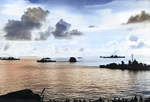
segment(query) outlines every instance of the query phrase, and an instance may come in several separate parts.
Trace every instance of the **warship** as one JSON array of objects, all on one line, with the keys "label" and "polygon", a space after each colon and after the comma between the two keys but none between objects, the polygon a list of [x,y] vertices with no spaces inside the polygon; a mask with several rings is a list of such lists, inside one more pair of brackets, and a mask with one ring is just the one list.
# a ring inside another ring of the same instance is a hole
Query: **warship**
[{"label": "warship", "polygon": [[42,58],[41,60],[37,60],[37,62],[44,62],[42,63],[47,62],[56,62],[56,60],[51,60],[53,59],[46,57],[48,58]]},{"label": "warship", "polygon": [[125,70],[123,69],[132,70],[150,70],[150,65],[147,65],[143,63],[139,63],[138,60],[137,62],[135,58],[133,61],[133,53],[132,56],[132,61],[130,60],[129,59],[128,64],[125,64],[123,60],[121,63],[122,64],[112,63],[105,65],[99,65],[100,68],[104,68],[115,69],[120,69]]},{"label": "warship", "polygon": [[100,58],[125,58],[125,56],[122,56],[113,55],[109,56],[100,56]]},{"label": "warship", "polygon": [[20,60],[20,58],[10,57],[2,57],[1,60]]}]

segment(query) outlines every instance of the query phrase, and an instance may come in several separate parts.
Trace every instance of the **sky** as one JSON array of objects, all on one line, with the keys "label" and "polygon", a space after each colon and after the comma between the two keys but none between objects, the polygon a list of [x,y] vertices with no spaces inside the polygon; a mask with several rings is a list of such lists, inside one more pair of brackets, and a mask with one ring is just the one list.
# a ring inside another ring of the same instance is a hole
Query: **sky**
[{"label": "sky", "polygon": [[0,3],[0,56],[16,56],[20,57],[22,56],[55,57],[84,56],[95,55],[99,56],[104,55],[110,55],[114,54],[121,55],[131,55],[131,53],[138,54],[143,54],[148,55],[150,50],[150,0],[2,0]]}]

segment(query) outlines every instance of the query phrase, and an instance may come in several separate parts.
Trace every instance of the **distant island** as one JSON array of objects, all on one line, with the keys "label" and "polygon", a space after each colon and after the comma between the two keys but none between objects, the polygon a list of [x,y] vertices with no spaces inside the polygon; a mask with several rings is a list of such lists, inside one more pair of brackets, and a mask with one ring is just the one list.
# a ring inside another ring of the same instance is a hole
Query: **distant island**
[{"label": "distant island", "polygon": [[76,58],[74,57],[70,57],[69,62],[77,62]]},{"label": "distant island", "polygon": [[61,101],[56,100],[55,98],[51,99],[48,100],[50,101],[44,101],[44,94],[43,94],[46,88],[45,87],[42,91],[42,93],[40,94],[32,93],[34,92],[30,89],[25,89],[21,90],[8,93],[4,95],[0,95],[0,102],[89,102],[87,101],[92,102],[150,102],[150,98],[146,98],[144,99],[140,94],[139,99],[137,95],[133,96],[135,97],[127,98],[116,98],[114,97],[113,99],[109,99],[100,97],[99,98],[95,100],[89,99],[88,100],[84,98],[80,99],[82,98],[77,99],[79,98],[73,98],[73,100],[71,100],[67,98],[66,97],[65,101],[59,100]]}]

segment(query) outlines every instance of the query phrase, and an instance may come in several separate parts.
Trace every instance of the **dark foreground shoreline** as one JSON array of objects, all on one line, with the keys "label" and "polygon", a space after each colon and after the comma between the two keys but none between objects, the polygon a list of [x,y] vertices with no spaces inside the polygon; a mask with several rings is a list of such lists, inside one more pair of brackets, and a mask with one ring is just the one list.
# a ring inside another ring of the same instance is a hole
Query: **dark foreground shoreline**
[{"label": "dark foreground shoreline", "polygon": [[136,94],[134,97],[130,98],[121,98],[105,99],[100,97],[100,98],[96,100],[88,99],[83,99],[85,98],[79,99],[75,98],[70,100],[71,99],[59,100],[59,101],[55,99],[50,99],[46,101],[44,101],[44,97],[43,93],[45,89],[46,88],[44,88],[41,94],[41,95],[33,93],[32,90],[28,89],[21,90],[5,94],[6,95],[1,95],[0,98],[0,102],[150,102],[150,96],[149,98],[145,98],[145,100],[142,96],[138,96]]},{"label": "dark foreground shoreline", "polygon": [[135,96],[129,99],[130,98],[120,98],[108,99],[104,99],[100,97],[99,99],[95,100],[91,101],[93,100],[78,99],[72,99],[74,100],[67,99],[64,101],[58,101],[54,99],[51,99],[48,101],[45,102],[150,102],[150,98],[143,99],[143,97],[141,96],[137,97],[135,94]]}]

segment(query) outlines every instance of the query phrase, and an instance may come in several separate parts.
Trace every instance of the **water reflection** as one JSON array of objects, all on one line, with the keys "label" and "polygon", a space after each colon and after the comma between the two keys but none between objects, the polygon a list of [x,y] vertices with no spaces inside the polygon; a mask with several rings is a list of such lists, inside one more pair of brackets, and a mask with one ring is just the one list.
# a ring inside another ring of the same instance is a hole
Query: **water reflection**
[{"label": "water reflection", "polygon": [[148,76],[150,73],[150,71],[135,71],[121,70],[101,69],[97,67],[90,67],[76,66],[71,64],[67,62],[42,63],[37,63],[36,60],[22,59],[24,60],[16,61],[0,61],[1,68],[0,69],[0,94],[4,94],[9,92],[27,88],[31,89],[35,92],[39,93],[41,92],[43,88],[47,88],[45,92],[45,97],[51,98],[52,99],[54,98],[59,99],[64,98],[62,99],[71,98],[84,98],[88,99],[90,98],[95,99],[99,98],[99,96],[107,98],[116,97],[128,97],[133,96],[136,94],[147,96],[148,94],[148,90],[150,90],[150,79]]}]

